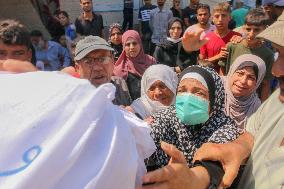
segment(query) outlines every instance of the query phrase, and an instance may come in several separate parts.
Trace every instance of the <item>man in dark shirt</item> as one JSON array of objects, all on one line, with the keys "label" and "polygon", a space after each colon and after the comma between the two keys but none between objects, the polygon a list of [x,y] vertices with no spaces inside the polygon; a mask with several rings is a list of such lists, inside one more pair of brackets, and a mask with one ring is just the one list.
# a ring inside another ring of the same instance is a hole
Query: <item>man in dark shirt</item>
[{"label": "man in dark shirt", "polygon": [[142,40],[144,51],[147,54],[151,53],[150,52],[150,44],[152,32],[149,25],[150,18],[150,14],[151,10],[156,8],[157,6],[152,4],[151,1],[152,0],[144,0],[144,6],[142,6],[139,10],[138,17],[139,23],[139,27],[140,33]]},{"label": "man in dark shirt", "polygon": [[133,29],[133,10],[134,4],[133,0],[124,0],[124,4],[123,15],[124,19],[123,22],[123,26],[122,26],[124,31],[126,31],[126,29]]},{"label": "man in dark shirt", "polygon": [[186,26],[187,27],[188,27],[194,24],[198,23],[197,18],[197,7],[199,4],[199,0],[190,0],[190,2],[189,6],[188,6],[182,10],[182,15],[184,22]]},{"label": "man in dark shirt", "polygon": [[87,36],[90,35],[99,36],[103,38],[103,30],[104,28],[103,23],[103,19],[101,15],[97,14],[95,14],[92,10],[93,5],[91,0],[80,0],[80,4],[83,11],[83,13],[76,19],[75,23],[76,31],[81,35]]}]

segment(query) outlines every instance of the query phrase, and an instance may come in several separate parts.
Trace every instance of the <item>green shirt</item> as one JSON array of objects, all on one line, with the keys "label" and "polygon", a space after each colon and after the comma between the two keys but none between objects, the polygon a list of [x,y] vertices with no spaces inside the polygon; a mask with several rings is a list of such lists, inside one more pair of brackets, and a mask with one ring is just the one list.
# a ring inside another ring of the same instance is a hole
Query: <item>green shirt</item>
[{"label": "green shirt", "polygon": [[284,104],[279,99],[280,90],[278,89],[272,94],[248,120],[246,126],[246,130],[254,136],[254,146],[250,156],[239,184],[238,189],[284,189],[284,146],[280,146],[284,136]]},{"label": "green shirt", "polygon": [[238,56],[245,54],[252,54],[260,57],[265,62],[266,66],[266,74],[264,78],[266,80],[270,80],[272,77],[271,69],[274,61],[274,54],[272,50],[264,46],[263,46],[256,48],[250,48],[246,47],[243,43],[234,44],[232,43],[228,43],[227,47],[229,54],[227,59],[226,68],[226,73],[228,73],[230,66]]}]

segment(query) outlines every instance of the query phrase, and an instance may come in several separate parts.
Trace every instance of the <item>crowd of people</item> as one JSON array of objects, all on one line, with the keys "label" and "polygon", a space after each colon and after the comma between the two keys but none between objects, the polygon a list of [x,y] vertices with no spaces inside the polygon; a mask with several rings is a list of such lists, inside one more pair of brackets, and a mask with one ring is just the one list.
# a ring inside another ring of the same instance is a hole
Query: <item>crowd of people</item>
[{"label": "crowd of people", "polygon": [[190,0],[188,6],[183,9],[180,6],[180,0],[173,0],[173,8],[165,9],[165,0],[157,0],[157,5],[152,5],[151,0],[144,0],[144,5],[139,10],[139,31],[133,30],[133,0],[124,0],[124,24],[114,23],[109,26],[108,36],[104,35],[103,17],[93,11],[92,0],[80,0],[82,14],[72,23],[67,12],[58,10],[56,18],[66,32],[58,39],[47,40],[39,30],[28,31],[20,22],[13,20],[1,20],[0,25],[0,74],[12,73],[57,71],[75,79],[89,81],[96,89],[110,83],[116,88],[112,104],[147,125],[151,131],[151,138],[156,149],[152,155],[144,157],[144,165],[149,172],[143,177],[143,183],[135,186],[144,189],[159,189],[168,188],[175,189],[192,188],[197,189],[214,188],[263,189],[283,187],[284,153],[283,154],[284,138],[283,122],[284,116],[284,78],[284,34],[284,2],[280,0],[264,0],[262,6],[250,10],[239,0],[233,3],[226,2],[215,4],[211,12],[209,5],[200,3],[199,0]]}]

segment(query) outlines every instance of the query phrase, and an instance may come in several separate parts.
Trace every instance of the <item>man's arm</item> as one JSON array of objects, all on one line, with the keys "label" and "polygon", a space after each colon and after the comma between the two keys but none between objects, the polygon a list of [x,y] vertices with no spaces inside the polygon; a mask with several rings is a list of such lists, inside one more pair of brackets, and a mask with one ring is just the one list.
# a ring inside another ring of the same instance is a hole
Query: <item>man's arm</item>
[{"label": "man's arm", "polygon": [[152,9],[150,13],[150,15],[149,26],[152,32],[154,31],[153,28],[154,30],[153,26],[154,28],[153,24],[154,20],[153,21],[154,17],[154,10],[156,9]]},{"label": "man's arm", "polygon": [[166,188],[175,189],[206,189],[208,186],[210,181],[210,177],[205,167],[199,166],[189,169],[186,162],[184,155],[176,148],[172,145],[162,142],[161,145],[162,149],[171,157],[171,159],[168,165],[162,168],[146,174],[143,178],[143,183],[155,183],[141,187],[137,189],[162,189]]},{"label": "man's arm", "polygon": [[75,25],[76,30],[77,34],[82,35],[83,35],[83,29],[81,25],[80,20],[77,18],[75,21],[74,25]]},{"label": "man's arm", "polygon": [[199,50],[202,46],[208,42],[208,38],[200,39],[200,35],[202,34],[203,30],[199,30],[195,32],[190,32],[190,31],[185,33],[182,38],[182,44],[185,51],[189,53],[195,51]]},{"label": "man's arm", "polygon": [[71,58],[68,50],[69,49],[62,47],[60,44],[59,51],[60,56],[64,57],[63,68],[70,66],[71,62]]},{"label": "man's arm", "polygon": [[266,79],[265,78],[262,82],[261,87],[262,85],[261,90],[261,102],[263,102],[269,97],[270,93],[270,81]]},{"label": "man's arm", "polygon": [[220,144],[208,143],[204,144],[199,148],[195,154],[194,161],[197,160],[204,160],[219,161],[222,165],[225,172],[225,174],[223,178],[223,186],[225,187],[229,187],[232,183],[236,176],[237,176],[240,165],[245,163],[251,152],[253,147],[254,141],[254,137],[248,132],[244,132],[243,134],[239,136],[236,140],[229,143],[224,144]]},{"label": "man's arm", "polygon": [[209,62],[214,63],[218,63],[218,61],[223,59],[227,59],[229,53],[228,52],[225,47],[220,49],[222,50],[216,55],[212,57],[207,59]]}]

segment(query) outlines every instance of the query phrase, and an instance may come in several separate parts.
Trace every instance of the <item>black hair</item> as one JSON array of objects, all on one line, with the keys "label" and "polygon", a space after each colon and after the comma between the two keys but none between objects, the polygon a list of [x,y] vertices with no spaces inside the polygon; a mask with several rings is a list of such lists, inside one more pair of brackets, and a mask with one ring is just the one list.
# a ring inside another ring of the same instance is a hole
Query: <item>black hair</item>
[{"label": "black hair", "polygon": [[30,49],[32,45],[31,46],[30,36],[28,30],[21,24],[17,21],[16,20],[6,19],[8,20],[4,20],[0,21],[0,39],[4,44],[11,45],[23,45]]},{"label": "black hair", "polygon": [[168,25],[167,36],[170,36],[169,31],[171,28],[174,22],[179,22],[181,24],[182,30],[181,37],[183,35],[184,31],[184,23],[181,19],[177,17],[175,17],[171,18],[168,22]]},{"label": "black hair", "polygon": [[262,26],[267,26],[269,22],[269,18],[264,12],[261,8],[257,8],[255,9],[251,9],[246,16],[245,20],[245,24],[247,25]]},{"label": "black hair", "polygon": [[30,36],[33,37],[43,37],[43,35],[41,31],[37,30],[34,30],[30,32]]},{"label": "black hair", "polygon": [[200,9],[207,9],[210,15],[210,6],[208,4],[204,4],[200,3],[197,7],[197,11]]},{"label": "black hair", "polygon": [[60,11],[56,14],[58,15],[62,14],[63,15],[68,18],[69,18],[69,14],[65,11]]}]

